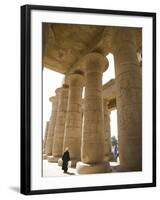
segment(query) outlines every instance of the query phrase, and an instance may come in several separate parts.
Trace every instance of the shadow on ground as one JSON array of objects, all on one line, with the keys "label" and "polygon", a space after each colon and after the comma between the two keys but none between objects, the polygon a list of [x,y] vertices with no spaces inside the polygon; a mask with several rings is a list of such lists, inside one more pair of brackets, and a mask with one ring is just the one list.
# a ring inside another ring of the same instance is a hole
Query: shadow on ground
[{"label": "shadow on ground", "polygon": [[68,172],[65,174],[72,175],[77,175],[74,173]]},{"label": "shadow on ground", "polygon": [[20,188],[17,186],[10,186],[9,189],[15,192],[19,192],[18,193],[20,192]]}]

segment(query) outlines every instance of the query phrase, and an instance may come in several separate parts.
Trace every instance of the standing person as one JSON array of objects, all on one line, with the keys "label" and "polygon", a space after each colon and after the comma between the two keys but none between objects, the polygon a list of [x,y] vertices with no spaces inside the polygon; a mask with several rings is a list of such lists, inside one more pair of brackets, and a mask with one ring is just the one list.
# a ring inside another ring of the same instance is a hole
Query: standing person
[{"label": "standing person", "polygon": [[64,173],[67,173],[68,167],[68,162],[70,159],[69,151],[68,147],[67,147],[64,152],[62,158],[63,163],[62,164],[62,170],[64,170]]},{"label": "standing person", "polygon": [[117,161],[117,157],[119,156],[118,149],[118,144],[115,144],[114,151],[114,156],[116,163]]}]

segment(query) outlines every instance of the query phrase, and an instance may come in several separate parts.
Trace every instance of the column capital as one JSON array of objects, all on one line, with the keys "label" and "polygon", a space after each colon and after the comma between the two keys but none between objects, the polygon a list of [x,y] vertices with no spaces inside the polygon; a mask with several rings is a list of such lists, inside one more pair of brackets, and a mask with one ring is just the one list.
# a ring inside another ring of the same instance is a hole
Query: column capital
[{"label": "column capital", "polygon": [[55,91],[56,95],[58,95],[59,91],[60,93],[61,88],[57,88]]},{"label": "column capital", "polygon": [[70,86],[68,87],[73,86],[75,85],[75,86],[79,85],[83,86],[84,84],[84,79],[83,72],[81,73],[74,73],[70,74],[67,76],[66,77],[66,83]]},{"label": "column capital", "polygon": [[115,28],[113,32],[112,30],[112,34],[111,45],[112,45],[111,50],[113,53],[119,49],[120,47],[124,47],[124,49],[127,44],[131,44],[135,46],[136,47],[137,30],[136,28],[124,27],[117,27],[119,28]]},{"label": "column capital", "polygon": [[109,64],[108,59],[106,57],[99,53],[94,52],[90,53],[83,57],[83,68],[82,66],[84,73],[93,72],[98,72],[102,73],[108,68]]},{"label": "column capital", "polygon": [[51,96],[49,99],[50,102],[54,102],[56,100],[56,96]]},{"label": "column capital", "polygon": [[68,84],[63,84],[63,86],[59,88],[58,87],[55,91],[56,95],[57,95],[63,91],[69,90],[67,89],[69,88]]}]

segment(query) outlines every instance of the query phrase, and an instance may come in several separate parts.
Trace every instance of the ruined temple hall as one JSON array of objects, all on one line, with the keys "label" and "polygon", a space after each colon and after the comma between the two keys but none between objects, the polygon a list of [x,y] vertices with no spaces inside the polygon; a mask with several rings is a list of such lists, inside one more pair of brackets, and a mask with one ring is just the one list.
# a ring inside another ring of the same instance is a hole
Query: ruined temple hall
[{"label": "ruined temple hall", "polygon": [[[64,24],[48,23],[43,23],[43,29],[42,33],[43,37],[43,52],[42,61],[43,67],[55,71],[64,75],[65,77],[62,84],[55,90],[55,96],[48,97],[52,107],[50,117],[46,123],[45,135],[43,143],[43,158],[60,166],[62,163],[61,157],[67,146],[69,148],[71,167],[75,168],[78,174],[109,173],[113,172],[110,162],[113,158],[111,144],[111,118],[110,120],[111,111],[117,110],[118,141],[119,159],[119,164],[116,169],[116,172],[129,171],[142,171],[142,28],[119,27],[92,25]],[[107,58],[107,54],[113,54],[114,62],[115,79],[112,79],[104,84],[102,84],[102,79],[104,72],[106,73],[110,66],[110,62]]]}]

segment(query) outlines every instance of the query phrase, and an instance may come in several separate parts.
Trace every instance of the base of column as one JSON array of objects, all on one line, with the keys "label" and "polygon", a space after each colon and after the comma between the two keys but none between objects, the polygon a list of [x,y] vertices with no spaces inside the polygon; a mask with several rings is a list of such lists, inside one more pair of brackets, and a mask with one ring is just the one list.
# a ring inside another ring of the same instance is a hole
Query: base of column
[{"label": "base of column", "polygon": [[[70,160],[68,163],[68,167],[71,167],[75,168],[78,161],[76,160]],[[60,157],[58,160],[58,166],[62,166],[62,159]]]},{"label": "base of column", "polygon": [[43,160],[47,160],[47,154],[43,154]]},{"label": "base of column", "polygon": [[58,158],[52,156],[48,156],[47,158],[48,162],[50,162],[54,163],[58,162]]},{"label": "base of column", "polygon": [[110,167],[109,162],[104,162],[93,164],[87,164],[82,162],[78,162],[76,166],[77,172],[79,174],[86,174],[101,173],[107,173],[111,172],[111,168]]},{"label": "base of column", "polygon": [[116,172],[129,172],[138,171],[142,171],[142,168],[140,167],[128,167],[120,165],[115,167]]},{"label": "base of column", "polygon": [[58,160],[58,166],[62,166],[62,159],[60,157]]},{"label": "base of column", "polygon": [[104,160],[105,161],[112,161],[110,162],[114,161],[114,156],[111,152],[109,155],[105,155]]}]

